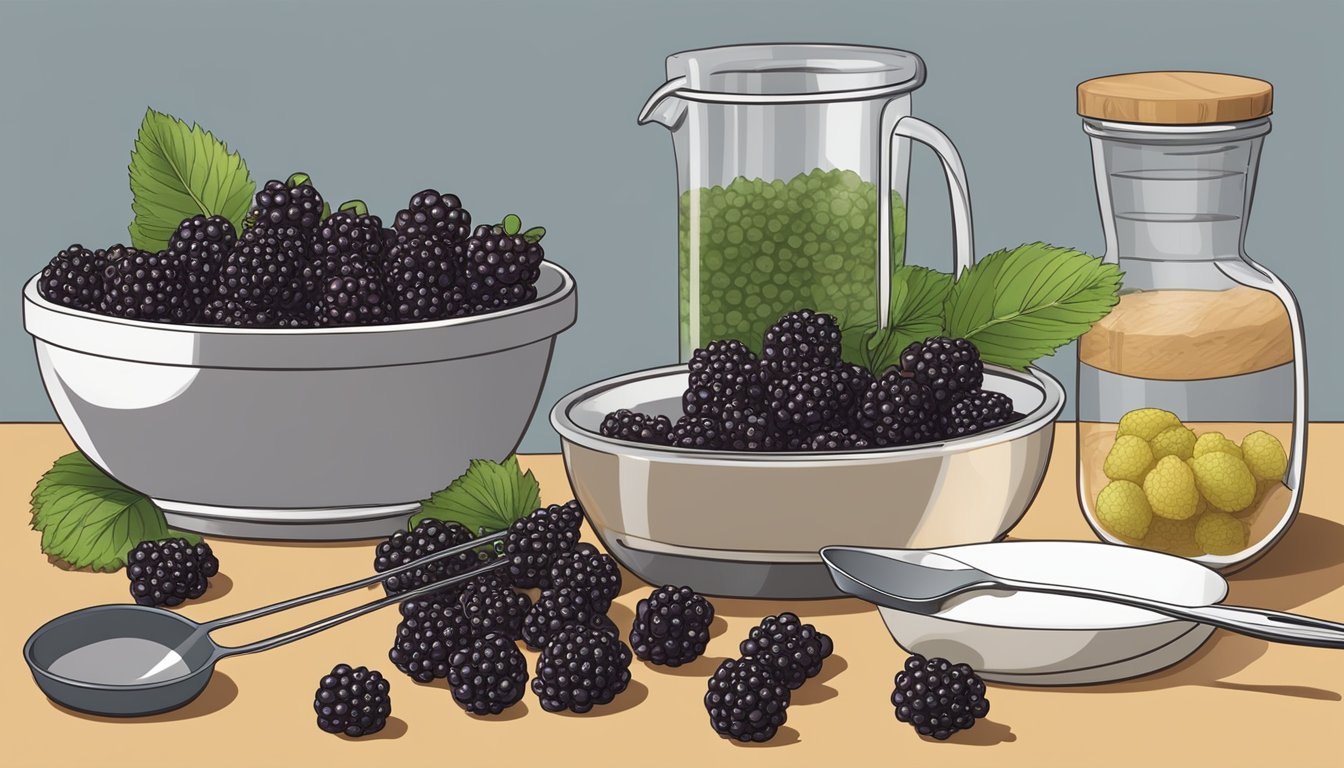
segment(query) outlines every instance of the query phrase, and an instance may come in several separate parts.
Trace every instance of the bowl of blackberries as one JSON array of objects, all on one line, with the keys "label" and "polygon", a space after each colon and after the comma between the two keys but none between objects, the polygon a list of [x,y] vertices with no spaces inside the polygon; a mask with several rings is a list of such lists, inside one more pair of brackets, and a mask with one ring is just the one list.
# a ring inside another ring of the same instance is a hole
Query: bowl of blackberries
[{"label": "bowl of blackberries", "polygon": [[50,401],[78,447],[105,472],[155,500],[174,527],[201,532],[261,538],[332,539],[378,536],[399,528],[416,505],[478,457],[502,459],[514,451],[537,406],[556,337],[576,318],[575,280],[544,256],[542,227],[525,228],[516,214],[477,226],[458,196],[429,189],[414,194],[387,224],[358,200],[332,207],[304,173],[261,186],[241,233],[224,217],[195,215],[183,219],[163,251],[152,253],[119,244],[97,250],[76,244],[62,250],[24,286],[24,317]]},{"label": "bowl of blackberries", "polygon": [[843,361],[840,325],[831,315],[804,309],[784,315],[752,346],[740,340],[716,340],[694,351],[688,363],[627,374],[586,386],[562,398],[551,412],[573,488],[606,548],[640,578],[655,583],[683,583],[711,595],[792,599],[837,595],[817,551],[832,543],[879,547],[932,547],[993,541],[1005,535],[1022,517],[1043,481],[1053,441],[1053,423],[1064,404],[1060,382],[1033,366],[1020,371],[984,363],[970,340],[935,336],[908,344],[896,365],[875,372]]}]

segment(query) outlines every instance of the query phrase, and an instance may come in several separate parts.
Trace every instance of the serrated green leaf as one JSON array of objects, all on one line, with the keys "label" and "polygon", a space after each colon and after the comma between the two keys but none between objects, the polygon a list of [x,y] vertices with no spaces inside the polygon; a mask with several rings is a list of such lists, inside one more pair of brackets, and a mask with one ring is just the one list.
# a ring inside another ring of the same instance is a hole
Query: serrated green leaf
[{"label": "serrated green leaf", "polygon": [[183,219],[199,214],[225,216],[241,231],[256,187],[244,161],[237,152],[230,153],[227,145],[197,124],[190,125],[169,115],[148,108],[136,139],[129,167],[134,217],[129,227],[132,244],[141,250],[158,251],[166,247],[172,234]]},{"label": "serrated green leaf", "polygon": [[848,329],[841,336],[846,361],[862,366],[879,376],[886,368],[899,363],[899,355],[910,343],[943,334],[943,308],[953,280],[948,274],[917,266],[903,266],[894,271],[891,283],[891,310],[888,327],[881,329]]},{"label": "serrated green leaf", "polygon": [[516,456],[512,456],[502,463],[485,460],[472,460],[467,471],[443,490],[436,493],[422,503],[421,511],[411,518],[409,524],[412,528],[422,520],[428,518],[457,522],[476,534],[497,532],[530,513],[540,505],[539,486],[532,472],[521,473]]},{"label": "serrated green leaf", "polygon": [[1116,304],[1123,274],[1118,267],[1082,252],[1037,242],[997,251],[964,272],[947,297],[945,309],[946,333],[973,341],[985,361],[1020,370],[1080,336]]}]

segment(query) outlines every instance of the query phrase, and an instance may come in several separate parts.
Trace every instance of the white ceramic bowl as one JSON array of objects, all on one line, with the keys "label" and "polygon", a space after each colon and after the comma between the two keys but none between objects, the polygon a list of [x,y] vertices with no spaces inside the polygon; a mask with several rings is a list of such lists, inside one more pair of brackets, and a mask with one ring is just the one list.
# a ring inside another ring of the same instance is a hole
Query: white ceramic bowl
[{"label": "white ceramic bowl", "polygon": [[[1213,632],[1213,627],[1163,616],[1149,611],[1090,599],[1045,594],[981,592],[956,597],[935,614],[925,615],[878,606],[882,618],[895,641],[909,652],[970,664],[986,680],[1025,685],[1073,685],[1105,682],[1145,675],[1177,663],[1192,654]],[[1152,598],[1184,605],[1208,605],[1220,602],[1227,594],[1227,582],[1215,571],[1186,559],[1136,548],[1091,542],[1053,541],[1013,541],[933,549],[1000,577],[1086,587]]]},{"label": "white ceramic bowl", "polygon": [[401,526],[416,504],[463,472],[472,458],[503,459],[515,449],[533,416],[547,373],[556,336],[576,321],[575,281],[564,269],[545,261],[534,302],[498,312],[443,321],[363,327],[304,329],[238,329],[125,320],[60,307],[40,297],[34,277],[23,289],[24,324],[33,339],[42,379],[54,409],[79,449],[111,476],[153,498],[175,528],[223,535],[291,539],[343,539],[382,536]]},{"label": "white ceramic bowl", "polygon": [[1023,373],[991,366],[986,372],[985,388],[1008,394],[1024,418],[1010,425],[965,438],[908,447],[847,452],[763,453],[712,451],[649,445],[603,437],[598,431],[605,414],[621,408],[678,417],[688,371],[681,365],[629,374],[590,385],[561,398],[550,414],[559,433],[570,482],[599,538],[618,560],[643,580],[657,584],[684,584],[710,595],[797,599],[839,595],[817,551],[830,544],[895,547],[928,547],[997,540],[1017,523],[1037,493],[1048,463],[1053,439],[1053,421],[1065,402],[1063,389],[1055,379],[1034,367]]}]

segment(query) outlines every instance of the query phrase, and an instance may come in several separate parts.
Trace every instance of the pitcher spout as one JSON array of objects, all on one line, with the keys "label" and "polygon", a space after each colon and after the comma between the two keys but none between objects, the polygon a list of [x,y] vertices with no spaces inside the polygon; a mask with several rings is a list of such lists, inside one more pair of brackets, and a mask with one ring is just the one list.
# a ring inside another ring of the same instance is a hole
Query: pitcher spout
[{"label": "pitcher spout", "polygon": [[687,78],[683,76],[670,79],[651,94],[642,109],[637,119],[637,124],[657,123],[671,130],[675,130],[684,116],[686,109],[686,102],[678,97],[678,93],[687,83]]}]

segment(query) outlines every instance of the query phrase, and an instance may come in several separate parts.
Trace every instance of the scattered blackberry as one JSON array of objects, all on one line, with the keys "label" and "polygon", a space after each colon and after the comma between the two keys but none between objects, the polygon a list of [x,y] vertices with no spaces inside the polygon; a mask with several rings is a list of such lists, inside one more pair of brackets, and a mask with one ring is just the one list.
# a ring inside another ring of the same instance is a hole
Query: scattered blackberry
[{"label": "scattered blackberry", "polygon": [[959,437],[993,429],[1016,420],[1017,416],[1011,399],[1002,393],[979,390],[961,396],[951,407],[944,421],[946,425],[945,433],[947,437]]},{"label": "scattered blackberry", "polygon": [[474,578],[464,587],[460,599],[460,610],[475,636],[481,637],[494,632],[515,641],[521,638],[523,621],[533,605],[531,599],[527,594],[514,591],[506,579],[495,571]]},{"label": "scattered blackberry", "polygon": [[394,225],[397,232],[412,237],[436,237],[454,243],[466,240],[471,228],[471,218],[469,212],[463,207],[460,199],[455,194],[441,194],[435,189],[427,189],[413,195],[408,202],[408,207],[399,211],[395,216]]},{"label": "scattered blackberry", "polygon": [[465,272],[485,287],[504,286],[535,282],[540,265],[544,258],[544,251],[540,243],[544,229],[528,230],[534,234],[518,233],[521,223],[517,216],[510,215],[498,226],[478,226],[466,244]]},{"label": "scattered blackberry", "polygon": [[179,273],[185,291],[188,321],[196,321],[213,298],[226,256],[238,241],[232,222],[221,216],[196,215],[181,222],[171,238],[168,247],[168,259]]},{"label": "scattered blackberry", "polygon": [[605,616],[603,610],[599,610],[588,591],[567,587],[544,589],[523,620],[521,635],[525,643],[532,649],[541,649],[563,629],[573,626],[593,626],[600,616]]},{"label": "scattered blackberry", "polygon": [[527,660],[511,638],[501,634],[488,634],[477,639],[468,646],[453,652],[449,662],[448,679],[454,700],[465,710],[477,715],[494,715],[515,704],[523,698],[528,678]]},{"label": "scattered blackberry", "polygon": [[355,668],[345,664],[339,664],[320,680],[313,703],[319,728],[329,733],[358,737],[375,733],[384,727],[391,711],[388,681],[377,671],[372,671],[363,666]]},{"label": "scattered blackberry", "polygon": [[725,440],[721,424],[717,420],[704,417],[683,416],[673,425],[669,440],[671,445],[676,447],[712,450],[722,450],[725,446]]},{"label": "scattered blackberry", "polygon": [[73,244],[57,254],[42,271],[38,284],[39,291],[44,298],[56,304],[82,310],[98,310],[103,294],[107,254],[103,251],[91,251],[78,244]]},{"label": "scattered blackberry", "polygon": [[872,444],[868,437],[856,430],[846,427],[838,430],[834,430],[814,436],[809,448],[815,451],[836,451],[859,450],[870,448]]},{"label": "scattered blackberry", "polygon": [[627,409],[620,409],[606,415],[600,427],[600,432],[603,436],[643,443],[666,445],[669,441],[673,423],[665,416],[659,415],[655,416],[631,411]]},{"label": "scattered blackberry", "polygon": [[850,381],[839,369],[811,369],[773,380],[768,388],[767,405],[770,419],[776,430],[787,434],[811,436],[818,433],[842,428],[852,419],[856,404]]},{"label": "scattered blackberry", "polygon": [[949,409],[959,396],[980,388],[983,383],[983,365],[977,348],[969,340],[941,337],[933,337],[921,342],[915,342],[906,347],[900,357],[900,368],[913,375],[914,379],[931,390],[936,407],[941,411]]},{"label": "scattered blackberry", "polygon": [[[422,520],[410,531],[397,531],[377,546],[374,564],[375,571],[381,573],[426,556],[466,543],[474,538],[470,531],[458,523],[427,518]],[[481,556],[473,550],[467,550],[456,555],[429,563],[408,571],[390,576],[382,582],[388,595],[399,594],[442,579],[450,575],[467,571],[479,564]],[[455,596],[460,593],[460,587],[450,586],[442,590]]]},{"label": "scattered blackberry", "polygon": [[695,350],[688,364],[689,375],[687,388],[683,398],[684,412],[688,415],[712,416],[725,405],[734,404],[745,410],[763,402],[766,391],[765,371],[757,357],[745,344],[736,340],[711,341],[707,346]]},{"label": "scattered blackberry", "polygon": [[778,379],[811,369],[833,369],[841,363],[841,334],[834,316],[807,309],[802,309],[785,315],[765,332],[761,357],[763,365],[769,376]]},{"label": "scattered blackberry", "polygon": [[831,637],[817,631],[813,625],[802,623],[798,616],[788,611],[778,615],[765,617],[740,645],[740,651],[743,657],[754,659],[773,674],[790,689],[797,689],[807,680],[820,672],[824,659],[830,656],[833,650]]},{"label": "scattered blackberry", "polygon": [[572,627],[559,632],[543,650],[537,662],[531,686],[545,711],[556,712],[567,710],[577,713],[586,713],[596,706],[608,703],[627,688],[630,678],[629,666],[631,659],[630,649],[614,634],[602,630],[585,627]]},{"label": "scattered blackberry", "polygon": [[291,175],[287,181],[270,180],[256,194],[250,216],[257,226],[293,226],[305,230],[314,230],[321,220],[324,203],[322,196],[311,183],[311,179],[302,172]]},{"label": "scattered blackberry", "polygon": [[656,589],[647,597],[639,600],[629,637],[631,647],[638,658],[655,664],[676,667],[694,660],[703,654],[710,637],[710,628],[715,612],[711,603],[688,587],[679,587],[668,585]]},{"label": "scattered blackberry", "polygon": [[394,315],[402,322],[418,322],[453,317],[460,305],[454,295],[454,280],[461,247],[441,238],[400,233],[388,250],[384,265],[386,289]]},{"label": "scattered blackberry", "polygon": [[175,263],[166,253],[149,253],[128,246],[114,245],[107,251],[103,293],[99,305],[99,312],[110,316],[159,322],[179,323],[191,319],[182,278]]},{"label": "scattered blackberry", "polygon": [[874,444],[880,447],[908,445],[932,440],[938,431],[936,423],[937,413],[932,392],[908,374],[893,368],[884,373],[870,388],[861,405],[861,420],[865,430],[872,435]]},{"label": "scattered blackberry", "polygon": [[141,542],[128,553],[126,572],[130,582],[130,593],[137,604],[149,606],[177,606],[186,600],[199,598],[207,591],[209,578],[218,574],[219,561],[205,542],[193,545],[181,537],[163,540]]},{"label": "scattered blackberry", "polygon": [[708,682],[708,689],[704,701],[713,728],[719,735],[743,742],[765,742],[772,738],[786,719],[791,696],[790,689],[776,678],[763,664],[751,659],[732,659],[722,662]]},{"label": "scattered blackberry", "polygon": [[314,316],[319,324],[328,326],[381,324],[389,320],[389,308],[383,280],[382,225],[378,216],[369,215],[362,201],[352,201],[322,222],[314,237],[312,252],[307,268],[316,304]]},{"label": "scattered blackberry", "polygon": [[550,571],[556,558],[572,550],[578,541],[584,512],[577,502],[572,500],[564,505],[552,505],[537,510],[511,524],[503,544],[503,555],[509,558],[507,570],[511,582],[519,588],[550,587]]},{"label": "scattered blackberry", "polygon": [[556,558],[551,570],[550,581],[553,589],[568,588],[586,594],[592,607],[599,612],[607,612],[613,599],[619,594],[622,583],[620,568],[612,557],[601,553],[590,544],[580,543],[570,552]]},{"label": "scattered blackberry", "polygon": [[449,658],[453,652],[471,642],[475,635],[465,614],[460,610],[456,596],[449,594],[434,594],[401,601],[399,608],[402,618],[397,627],[394,643],[389,652],[389,658],[399,670],[421,683],[448,676]]},{"label": "scattered blackberry", "polygon": [[296,309],[302,304],[305,295],[302,271],[310,244],[305,238],[305,233],[292,226],[259,224],[245,231],[225,257],[215,298],[205,306],[202,317],[209,322],[222,325],[239,325],[248,322],[267,326],[277,324],[282,316]]},{"label": "scattered blackberry", "polygon": [[973,727],[977,719],[986,717],[990,708],[985,685],[981,678],[966,664],[953,664],[942,658],[927,659],[916,653],[907,659],[903,670],[895,676],[895,688],[891,697],[897,719],[913,726],[920,735],[945,740],[957,732]]}]

